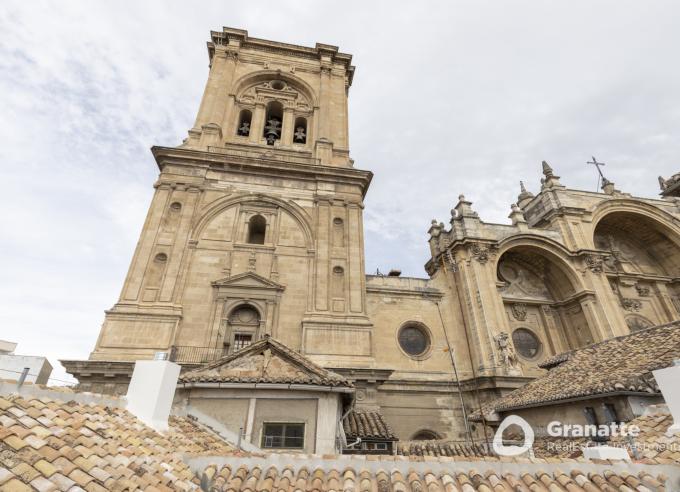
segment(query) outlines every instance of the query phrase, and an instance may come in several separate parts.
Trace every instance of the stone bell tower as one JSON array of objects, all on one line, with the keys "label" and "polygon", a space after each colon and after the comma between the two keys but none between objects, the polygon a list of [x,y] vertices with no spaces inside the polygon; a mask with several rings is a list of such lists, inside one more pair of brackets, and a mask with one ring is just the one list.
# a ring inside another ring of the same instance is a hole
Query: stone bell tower
[{"label": "stone bell tower", "polygon": [[152,358],[156,352],[167,352],[170,358],[186,366],[207,362],[238,349],[268,334],[323,364],[362,367],[372,364],[371,327],[366,311],[362,210],[372,173],[355,169],[349,155],[347,98],[354,72],[350,55],[339,52],[337,47],[318,43],[312,48],[253,38],[244,30],[227,28],[212,33],[208,48],[210,70],[197,117],[184,142],[177,147],[152,147],[160,171],[152,201],[118,302],[107,313],[95,347],[88,361],[61,361],[83,386],[95,391],[124,392],[134,360]]}]

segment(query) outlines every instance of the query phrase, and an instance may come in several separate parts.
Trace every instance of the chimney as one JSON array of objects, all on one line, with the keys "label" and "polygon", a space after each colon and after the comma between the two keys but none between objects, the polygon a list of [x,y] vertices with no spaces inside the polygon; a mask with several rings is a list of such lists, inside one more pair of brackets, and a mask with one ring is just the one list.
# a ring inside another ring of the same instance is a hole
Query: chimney
[{"label": "chimney", "polygon": [[667,433],[669,435],[680,431],[680,386],[677,381],[680,381],[680,359],[676,359],[673,366],[653,371],[653,374],[665,401],[673,418],[673,424],[668,428]]},{"label": "chimney", "polygon": [[141,360],[136,362],[126,397],[127,401],[127,410],[133,414],[144,423],[158,431],[163,432],[168,430],[168,418],[175,393],[177,381],[181,367],[177,364],[163,359],[158,352],[154,360]]}]

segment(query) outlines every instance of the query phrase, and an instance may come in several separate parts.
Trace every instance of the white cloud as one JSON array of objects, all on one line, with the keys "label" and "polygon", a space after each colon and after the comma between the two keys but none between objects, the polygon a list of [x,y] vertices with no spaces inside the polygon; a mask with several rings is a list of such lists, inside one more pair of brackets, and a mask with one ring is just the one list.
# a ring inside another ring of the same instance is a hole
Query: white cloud
[{"label": "white cloud", "polygon": [[674,21],[680,13],[677,2],[557,1],[477,1],[416,2],[200,2],[5,2],[0,13],[0,126],[5,214],[1,214],[0,337],[20,342],[20,352],[49,355],[50,359],[86,357],[93,346],[106,308],[115,303],[145,216],[157,170],[148,149],[152,145],[178,145],[193,122],[207,74],[206,42],[210,30],[226,25],[248,29],[253,36],[301,44],[332,43],[353,54],[358,69],[350,95],[351,148],[357,167],[374,170],[375,178],[365,203],[367,272],[400,266],[406,275],[420,275],[428,253],[426,232],[432,218],[445,221],[460,192],[465,194],[485,221],[505,222],[521,178],[536,192],[542,159],[548,160],[569,187],[594,189],[596,172],[584,163],[593,155],[607,162],[605,173],[622,190],[643,196],[657,195],[656,176],[676,173],[680,151],[680,68],[675,60],[680,37]]}]

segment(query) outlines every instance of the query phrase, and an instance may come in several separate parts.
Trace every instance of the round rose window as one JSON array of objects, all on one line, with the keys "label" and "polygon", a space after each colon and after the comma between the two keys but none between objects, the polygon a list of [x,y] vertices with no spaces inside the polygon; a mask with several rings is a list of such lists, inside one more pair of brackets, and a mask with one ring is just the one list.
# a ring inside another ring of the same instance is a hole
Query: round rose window
[{"label": "round rose window", "polygon": [[536,357],[540,350],[541,344],[538,338],[531,330],[520,328],[514,331],[512,335],[512,341],[517,352],[522,356],[530,359]]},{"label": "round rose window", "polygon": [[429,335],[424,328],[416,324],[411,324],[403,326],[399,332],[398,339],[400,345],[403,351],[409,355],[414,357],[421,356],[427,352],[430,345],[430,340]]}]

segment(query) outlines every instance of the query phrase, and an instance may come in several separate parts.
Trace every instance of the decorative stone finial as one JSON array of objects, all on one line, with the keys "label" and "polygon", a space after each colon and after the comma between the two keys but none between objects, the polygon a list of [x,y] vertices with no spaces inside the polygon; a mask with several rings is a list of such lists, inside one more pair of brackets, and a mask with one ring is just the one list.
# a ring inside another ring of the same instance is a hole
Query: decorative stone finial
[{"label": "decorative stone finial", "polygon": [[559,176],[555,175],[552,168],[546,161],[542,161],[542,171],[545,177],[544,182],[542,179],[542,189],[548,189],[557,187],[560,188],[564,188],[559,181]]},{"label": "decorative stone finial", "polygon": [[465,217],[478,219],[478,214],[471,208],[472,202],[468,201],[463,194],[460,194],[458,198],[458,202],[452,211],[452,220],[457,220]]},{"label": "decorative stone finial", "polygon": [[508,217],[512,220],[512,224],[516,226],[516,225],[521,224],[526,224],[526,220],[522,211],[517,204],[513,203],[511,206],[511,212]]},{"label": "decorative stone finial", "polygon": [[549,164],[544,160],[543,162],[542,160],[542,171],[545,177],[548,178],[553,177],[553,170]]},{"label": "decorative stone finial", "polygon": [[615,189],[615,186],[613,182],[609,181],[606,177],[602,177],[602,183],[601,187],[605,194],[611,195],[615,194],[618,190]]},{"label": "decorative stone finial", "polygon": [[523,182],[524,181],[520,181],[520,194],[518,195],[517,204],[519,208],[523,208],[533,199],[534,195],[530,192],[528,192]]},{"label": "decorative stone finial", "polygon": [[443,229],[444,229],[443,224],[439,224],[436,219],[431,220],[431,225],[428,231],[431,237],[438,237],[441,233]]},{"label": "decorative stone finial", "polygon": [[660,176],[658,178],[661,191],[660,195],[664,198],[675,198],[680,197],[680,173],[677,173],[666,179]]}]

